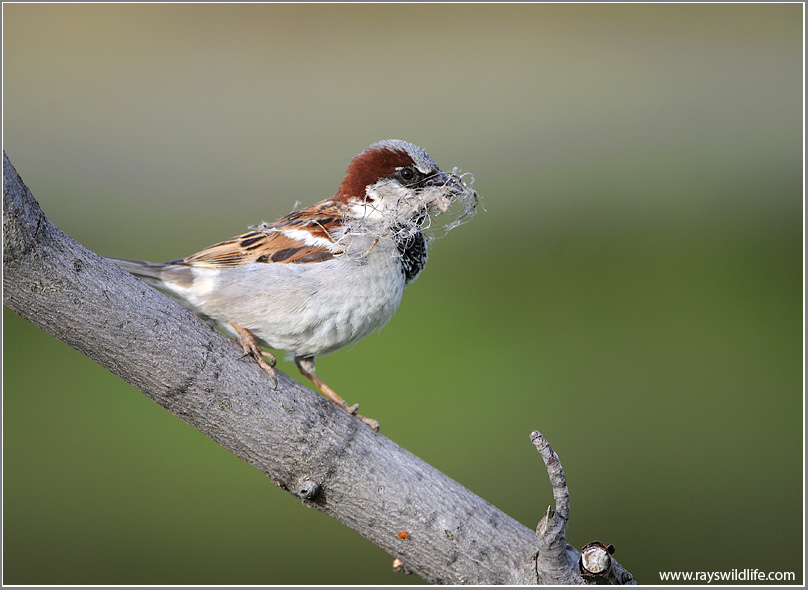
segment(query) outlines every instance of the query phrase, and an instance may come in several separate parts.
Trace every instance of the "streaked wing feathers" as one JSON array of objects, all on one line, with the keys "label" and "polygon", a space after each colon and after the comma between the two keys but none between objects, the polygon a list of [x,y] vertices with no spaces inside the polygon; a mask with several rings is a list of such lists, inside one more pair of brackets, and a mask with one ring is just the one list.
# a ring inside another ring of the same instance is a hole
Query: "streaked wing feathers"
[{"label": "streaked wing feathers", "polygon": [[249,262],[268,263],[307,263],[323,261],[334,257],[334,253],[324,246],[308,246],[302,240],[290,237],[279,231],[266,232],[262,231],[253,231],[213,245],[183,260],[183,263],[195,266],[214,266],[229,267]]},{"label": "streaked wing feathers", "polygon": [[312,263],[325,261],[339,255],[341,250],[334,242],[329,232],[341,222],[345,204],[334,199],[329,199],[302,210],[290,214],[271,224],[263,224],[252,231],[211,246],[183,260],[184,264],[195,266],[211,266],[230,267],[249,262],[266,263]]}]

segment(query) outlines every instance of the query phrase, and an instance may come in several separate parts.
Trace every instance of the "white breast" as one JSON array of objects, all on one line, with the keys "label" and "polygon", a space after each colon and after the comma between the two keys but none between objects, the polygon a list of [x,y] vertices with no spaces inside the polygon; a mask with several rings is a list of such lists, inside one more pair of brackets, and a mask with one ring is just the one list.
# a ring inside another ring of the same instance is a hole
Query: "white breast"
[{"label": "white breast", "polygon": [[215,320],[225,331],[235,336],[228,324],[234,322],[250,330],[263,345],[279,350],[291,351],[300,356],[323,355],[355,342],[385,325],[400,304],[406,280],[393,240],[381,240],[374,245],[364,236],[361,243],[352,244],[349,254],[323,262],[308,264],[288,264],[256,263],[228,268],[196,268],[193,286],[184,293],[177,292],[194,311]]}]

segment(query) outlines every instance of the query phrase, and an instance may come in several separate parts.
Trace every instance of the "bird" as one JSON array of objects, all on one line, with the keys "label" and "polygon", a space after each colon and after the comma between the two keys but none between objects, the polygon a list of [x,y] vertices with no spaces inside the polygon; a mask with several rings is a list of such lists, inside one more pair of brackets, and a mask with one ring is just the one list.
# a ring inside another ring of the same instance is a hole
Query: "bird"
[{"label": "bird", "polygon": [[277,383],[274,355],[261,347],[291,353],[298,370],[330,400],[378,433],[379,421],[357,414],[358,404],[350,405],[316,374],[316,358],[349,345],[384,327],[399,306],[405,287],[415,280],[427,262],[427,248],[434,217],[443,214],[452,219],[443,229],[448,231],[474,214],[479,196],[466,175],[444,172],[422,148],[402,140],[390,139],[372,144],[350,161],[345,176],[333,197],[288,214],[274,222],[255,225],[248,232],[210,246],[185,258],[159,263],[108,256],[112,262],[151,285],[237,340],[245,352]]}]

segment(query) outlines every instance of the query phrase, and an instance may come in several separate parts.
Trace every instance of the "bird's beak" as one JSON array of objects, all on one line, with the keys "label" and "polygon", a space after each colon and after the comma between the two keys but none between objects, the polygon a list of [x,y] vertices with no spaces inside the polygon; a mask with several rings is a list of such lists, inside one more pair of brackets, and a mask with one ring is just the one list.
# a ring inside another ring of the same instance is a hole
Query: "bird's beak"
[{"label": "bird's beak", "polygon": [[437,207],[440,211],[445,213],[449,207],[455,200],[457,195],[465,193],[467,189],[457,176],[441,171],[430,178],[425,182],[425,186],[439,190],[434,190],[434,196],[433,205]]}]

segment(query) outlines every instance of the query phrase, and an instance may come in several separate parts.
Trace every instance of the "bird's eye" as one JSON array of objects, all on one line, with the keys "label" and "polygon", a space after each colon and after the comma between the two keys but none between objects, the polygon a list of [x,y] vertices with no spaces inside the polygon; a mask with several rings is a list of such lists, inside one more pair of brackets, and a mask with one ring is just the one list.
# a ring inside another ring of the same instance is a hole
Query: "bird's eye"
[{"label": "bird's eye", "polygon": [[403,167],[399,173],[401,178],[405,181],[410,181],[414,179],[415,173],[413,169],[409,167]]}]

